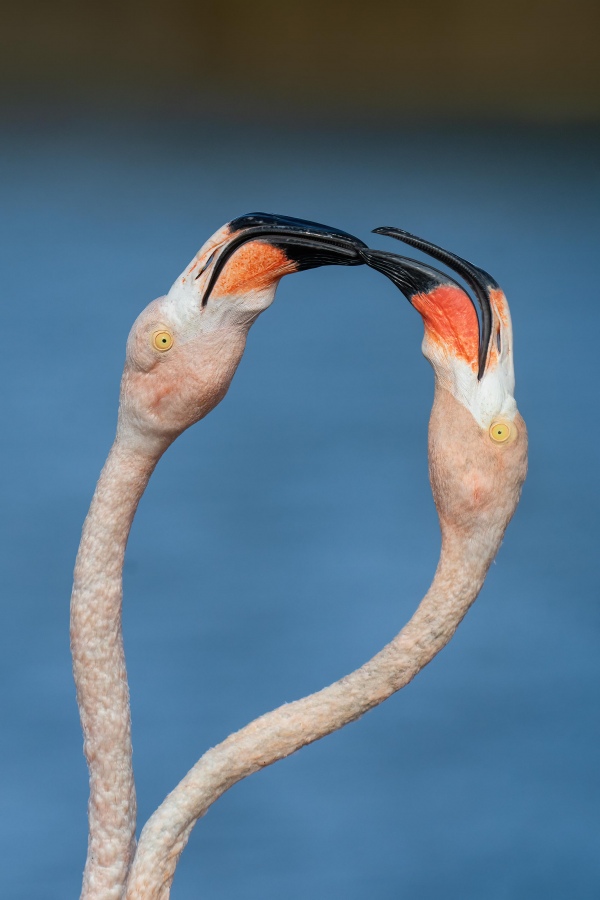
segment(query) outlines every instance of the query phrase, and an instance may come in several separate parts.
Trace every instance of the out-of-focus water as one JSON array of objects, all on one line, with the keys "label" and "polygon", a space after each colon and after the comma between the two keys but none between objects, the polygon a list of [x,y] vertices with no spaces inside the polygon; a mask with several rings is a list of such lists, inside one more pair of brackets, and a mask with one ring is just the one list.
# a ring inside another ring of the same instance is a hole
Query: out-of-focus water
[{"label": "out-of-focus water", "polygon": [[[220,127],[134,126],[121,123],[5,133],[0,150],[0,270],[4,315],[2,338],[4,401],[2,536],[0,818],[3,896],[16,900],[77,897],[85,852],[87,781],[68,650],[68,600],[80,528],[114,430],[121,365],[129,326],[148,301],[165,291],[204,241],[222,222],[258,208],[319,220],[366,236],[375,225],[397,224],[449,247],[492,272],[509,296],[515,329],[518,403],[530,429],[530,472],[523,499],[480,597],[449,646],[411,685],[359,722],[233,788],[197,826],[176,875],[173,898],[273,898],[557,900],[600,897],[598,737],[599,632],[598,527],[600,416],[598,409],[598,246],[600,241],[598,135],[588,133],[415,130],[392,134],[270,133]],[[159,465],[134,523],[125,573],[125,630],[131,688],[141,824],[203,751],[263,711],[319,688],[364,662],[399,630],[430,583],[438,553],[438,528],[427,477],[426,435],[433,375],[420,354],[422,322],[391,284],[371,271],[331,268],[284,279],[274,306],[258,320],[228,396],[214,412],[177,441]],[[373,236],[373,246],[399,248]]]}]

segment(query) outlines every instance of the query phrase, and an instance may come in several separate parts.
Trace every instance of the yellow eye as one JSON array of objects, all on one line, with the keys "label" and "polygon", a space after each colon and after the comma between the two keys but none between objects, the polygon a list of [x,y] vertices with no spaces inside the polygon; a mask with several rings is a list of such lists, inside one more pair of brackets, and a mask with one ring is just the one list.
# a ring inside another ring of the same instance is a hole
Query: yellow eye
[{"label": "yellow eye", "polygon": [[503,443],[507,441],[511,435],[511,427],[506,423],[500,422],[496,422],[491,425],[489,432],[490,436],[496,443]]},{"label": "yellow eye", "polygon": [[167,351],[173,346],[173,336],[167,331],[154,332],[153,339],[154,348],[160,351]]}]

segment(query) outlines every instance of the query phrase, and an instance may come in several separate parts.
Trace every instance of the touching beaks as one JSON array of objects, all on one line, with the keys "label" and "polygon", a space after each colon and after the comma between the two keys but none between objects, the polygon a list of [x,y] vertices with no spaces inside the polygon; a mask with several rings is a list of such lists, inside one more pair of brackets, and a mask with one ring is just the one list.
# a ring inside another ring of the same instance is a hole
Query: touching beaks
[{"label": "touching beaks", "polygon": [[451,285],[462,290],[456,281],[441,271],[410,258],[401,256],[391,252],[369,249],[360,252],[368,265],[386,275],[404,294],[411,304],[416,294],[429,294],[440,286]]},{"label": "touching beaks", "polygon": [[257,212],[233,219],[225,229],[225,240],[208,258],[196,278],[210,269],[210,274],[203,292],[201,306],[205,307],[216,284],[228,263],[234,264],[233,256],[239,248],[250,242],[259,242],[278,252],[280,259],[273,259],[273,254],[266,254],[264,263],[265,271],[272,272],[277,277],[290,272],[296,272],[325,265],[362,265],[365,261],[360,252],[368,246],[355,236],[319,223],[273,214]]},{"label": "touching beaks", "polygon": [[[367,264],[387,275],[421,313],[430,327],[440,340],[450,340],[454,344],[460,338],[462,356],[468,356],[468,362],[476,368],[478,380],[482,378],[492,355],[500,355],[505,340],[507,352],[511,341],[509,314],[506,300],[496,281],[485,271],[453,253],[401,229],[393,227],[379,227],[373,233],[393,237],[422,251],[448,266],[465,280],[476,296],[481,312],[480,323],[471,299],[461,286],[449,276],[433,268],[414,260],[381,251],[369,250],[361,252]],[[493,334],[496,338],[494,347],[492,343]]]}]

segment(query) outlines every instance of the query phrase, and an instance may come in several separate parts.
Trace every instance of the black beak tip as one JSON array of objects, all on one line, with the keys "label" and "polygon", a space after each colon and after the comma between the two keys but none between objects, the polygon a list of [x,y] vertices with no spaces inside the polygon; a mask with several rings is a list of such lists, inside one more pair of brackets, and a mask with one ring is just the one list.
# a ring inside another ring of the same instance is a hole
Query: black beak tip
[{"label": "black beak tip", "polygon": [[443,263],[460,275],[471,288],[476,296],[481,311],[480,324],[480,353],[479,380],[483,377],[492,334],[492,313],[490,301],[490,291],[498,289],[498,284],[486,271],[474,265],[463,258],[432,243],[401,229],[393,227],[379,227],[373,232],[398,239],[423,252]]},{"label": "black beak tip", "polygon": [[434,268],[407,257],[403,257],[389,252],[368,249],[360,252],[362,257],[367,265],[387,276],[399,289],[410,302],[416,294],[427,294],[443,285],[456,283],[445,274]]},{"label": "black beak tip", "polygon": [[372,233],[380,235],[389,236],[406,236],[411,237],[410,233],[406,231],[393,226],[381,226],[372,230]]},{"label": "black beak tip", "polygon": [[288,259],[295,263],[297,271],[328,265],[362,265],[364,261],[361,255],[361,249],[368,249],[365,243],[350,233],[316,222],[276,214],[262,213],[252,213],[234,220],[230,225],[231,230],[238,232],[242,231],[249,236],[254,233],[259,239],[262,231],[263,239],[284,251]]},{"label": "black beak tip", "polygon": [[366,248],[366,244],[354,235],[321,223],[283,215],[261,212],[253,212],[234,219],[228,224],[232,234],[248,229],[272,229],[277,232],[291,236],[295,235],[299,237],[318,238],[337,240],[342,244]]},{"label": "black beak tip", "polygon": [[363,256],[363,245],[347,242],[341,243],[335,236],[333,241],[327,242],[317,237],[309,235],[304,236],[296,235],[281,235],[270,239],[269,242],[283,251],[288,259],[295,264],[296,271],[301,271],[327,265],[341,265],[352,266],[361,265],[366,262]]},{"label": "black beak tip", "polygon": [[348,233],[323,224],[271,213],[253,212],[232,220],[229,224],[230,237],[216,260],[202,299],[202,307],[206,306],[211,293],[220,273],[228,260],[238,247],[251,240],[267,242],[281,250],[294,265],[296,272],[326,265],[362,265],[365,261],[360,252],[368,247],[363,241]]}]

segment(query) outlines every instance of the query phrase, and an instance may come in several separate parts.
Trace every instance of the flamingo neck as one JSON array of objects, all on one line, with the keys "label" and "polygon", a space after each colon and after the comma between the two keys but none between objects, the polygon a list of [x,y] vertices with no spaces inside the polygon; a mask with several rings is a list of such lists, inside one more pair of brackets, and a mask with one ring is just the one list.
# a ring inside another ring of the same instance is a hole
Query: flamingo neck
[{"label": "flamingo neck", "polygon": [[122,635],[122,571],[126,545],[137,506],[160,455],[151,456],[132,449],[117,437],[102,470],[84,526],[76,562],[71,605],[71,646],[74,674],[90,779],[88,851],[81,900],[120,900],[135,848],[136,802],[132,760],[129,696]]},{"label": "flamingo neck", "polygon": [[240,780],[357,719],[410,682],[450,640],[481,588],[491,561],[499,547],[499,539],[489,536],[486,546],[474,546],[472,539],[448,527],[443,532],[441,556],[432,585],[410,620],[393,640],[363,666],[318,692],[283,706],[262,716],[205,753],[150,818],[142,832],[127,884],[126,900],[167,900],[177,863],[195,823],[223,793]]}]

